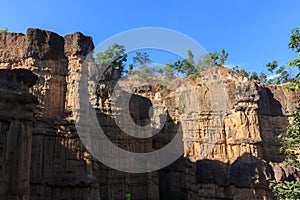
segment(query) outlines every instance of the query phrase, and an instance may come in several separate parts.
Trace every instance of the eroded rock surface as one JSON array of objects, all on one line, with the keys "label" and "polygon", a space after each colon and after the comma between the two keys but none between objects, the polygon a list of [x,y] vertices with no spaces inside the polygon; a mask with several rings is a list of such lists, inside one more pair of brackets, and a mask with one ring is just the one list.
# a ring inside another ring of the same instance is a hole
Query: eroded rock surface
[{"label": "eroded rock surface", "polygon": [[[149,112],[152,105],[155,111],[169,113],[162,131],[152,138],[143,139],[131,137],[119,128],[115,122],[114,110],[122,112],[121,104],[114,104],[111,98],[113,88],[117,81],[115,70],[109,68],[105,75],[98,80],[88,82],[95,88],[89,92],[101,126],[110,140],[123,149],[134,152],[150,152],[161,148],[170,142],[181,127],[183,134],[184,151],[182,157],[169,166],[158,171],[141,174],[132,174],[118,171],[105,166],[92,157],[82,143],[78,135],[74,119],[79,108],[76,102],[78,87],[78,81],[81,77],[80,71],[86,69],[83,62],[94,47],[91,38],[78,33],[71,34],[62,37],[52,32],[36,29],[28,29],[26,34],[0,33],[0,68],[5,70],[0,71],[1,112],[0,163],[1,182],[0,195],[8,199],[28,199],[30,186],[30,199],[123,199],[126,192],[130,192],[134,199],[146,199],[153,200],[162,199],[272,199],[267,183],[271,179],[282,180],[286,178],[296,178],[294,169],[284,169],[276,137],[285,130],[290,120],[291,113],[299,101],[299,91],[282,92],[285,86],[272,86],[256,83],[226,68],[215,68],[206,73],[206,76],[193,82],[186,80],[178,81],[176,90],[161,89],[157,84],[148,84],[132,87],[130,91],[135,94],[130,103],[130,115],[137,124],[144,125],[149,123],[151,117]],[[151,116],[158,121],[159,116]],[[39,103],[35,108],[36,98]],[[21,169],[20,162],[25,162]],[[134,130],[133,126],[127,129]]]},{"label": "eroded rock surface", "polygon": [[0,69],[0,130],[1,137],[0,138],[0,199],[16,200],[19,199],[25,200],[29,199],[30,175],[31,151],[34,116],[35,107],[38,99],[28,92],[28,87],[32,87],[37,81],[37,76],[30,71],[21,69],[8,70],[6,69]]}]

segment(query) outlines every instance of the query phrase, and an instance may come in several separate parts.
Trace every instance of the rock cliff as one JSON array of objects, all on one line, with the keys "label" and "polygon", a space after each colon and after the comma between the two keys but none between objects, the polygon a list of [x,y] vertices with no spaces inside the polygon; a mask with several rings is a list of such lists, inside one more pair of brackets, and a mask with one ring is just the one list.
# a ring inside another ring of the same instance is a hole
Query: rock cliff
[{"label": "rock cliff", "polygon": [[29,199],[30,175],[30,168],[32,147],[32,137],[34,118],[34,113],[37,102],[36,98],[28,92],[28,88],[33,86],[37,80],[37,76],[29,71],[21,69],[15,69],[11,70],[5,69],[0,69],[0,105],[1,109],[0,118],[0,129],[1,133],[0,142],[0,160],[1,158],[0,167],[0,199],[18,199],[25,200]]},{"label": "rock cliff", "polygon": [[[159,133],[151,138],[136,138],[128,135],[116,125],[114,110],[122,113],[122,108],[111,101],[111,90],[116,81],[113,70],[108,71],[105,77],[90,84],[94,86],[96,95],[92,95],[99,123],[110,140],[123,149],[133,152],[150,152],[161,148],[172,140],[178,129],[182,129],[184,150],[182,157],[169,166],[154,172],[138,174],[121,172],[110,168],[97,161],[83,145],[78,135],[74,121],[78,107],[76,103],[79,73],[84,67],[83,62],[94,47],[92,39],[79,33],[70,34],[62,37],[52,32],[36,29],[28,29],[26,34],[0,33],[0,103],[1,107],[0,114],[1,135],[0,140],[0,199],[7,199],[123,199],[126,191],[132,192],[133,199],[174,199],[271,199],[271,194],[268,188],[268,181],[275,178],[279,180],[296,176],[297,172],[283,167],[283,157],[279,152],[279,146],[276,140],[277,135],[285,130],[290,120],[291,112],[299,102],[299,91],[283,92],[284,86],[262,85],[225,68],[215,68],[207,72],[207,75],[194,81],[180,80],[175,91],[164,89],[155,84],[149,84],[131,88],[134,94],[130,102],[130,113],[136,124],[147,124],[150,118],[148,110],[155,104],[154,110],[165,110],[168,114],[165,125]],[[134,126],[129,126],[127,130],[134,130]]]}]

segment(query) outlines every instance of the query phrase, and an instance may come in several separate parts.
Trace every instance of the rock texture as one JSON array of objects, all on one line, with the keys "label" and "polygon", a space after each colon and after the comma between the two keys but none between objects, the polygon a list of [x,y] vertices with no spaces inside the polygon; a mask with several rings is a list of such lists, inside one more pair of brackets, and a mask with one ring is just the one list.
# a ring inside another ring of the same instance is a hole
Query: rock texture
[{"label": "rock texture", "polygon": [[[52,32],[36,29],[28,29],[26,35],[10,33],[1,34],[1,42],[0,40],[1,52],[0,56],[1,64],[1,68],[12,69],[26,69],[35,73],[38,77],[37,83],[32,87],[31,92],[38,100],[38,105],[33,120],[33,129],[32,142],[30,139],[31,152],[30,175],[30,199],[99,199],[98,186],[96,178],[90,172],[90,162],[86,157],[87,153],[76,132],[74,121],[68,118],[70,115],[69,104],[73,97],[68,97],[71,95],[68,89],[72,87],[72,82],[70,78],[73,74],[74,67],[80,67],[80,58],[84,56],[93,49],[93,44],[90,37],[86,37],[79,33],[76,33],[62,37]],[[30,151],[28,155],[30,159]]]},{"label": "rock texture", "polygon": [[[291,113],[299,103],[299,91],[291,92],[284,92],[285,85],[279,86],[262,85],[246,78],[231,70],[221,67],[207,71],[207,75],[193,83],[182,81],[179,85],[179,102],[174,92],[155,91],[154,89],[148,89],[144,86],[135,90],[137,94],[144,96],[154,101],[156,96],[161,96],[160,101],[168,110],[171,116],[172,122],[180,122],[183,130],[184,157],[165,169],[159,171],[159,190],[161,199],[271,199],[272,195],[268,189],[268,184],[270,179],[283,180],[289,177],[294,180],[297,173],[291,169],[284,169],[283,156],[279,151],[279,145],[276,141],[276,137],[285,130],[289,123]],[[153,146],[163,146],[161,138],[153,140]],[[170,133],[170,129],[167,129],[164,134]],[[222,112],[217,110],[222,107]],[[150,84],[148,88],[154,88]]]},{"label": "rock texture", "polygon": [[32,142],[33,122],[34,119],[33,114],[38,100],[28,92],[28,87],[32,87],[35,83],[37,79],[37,76],[28,70],[18,69],[11,70],[1,69],[0,72],[0,105],[1,109],[0,118],[0,167],[0,199],[16,199],[25,200],[29,199],[30,173],[30,157],[32,150],[31,146]]},{"label": "rock texture", "polygon": [[[285,86],[272,86],[256,83],[226,68],[216,68],[209,71],[204,77],[193,82],[186,80],[177,80],[177,89],[173,91],[161,88],[155,84],[149,84],[133,87],[128,92],[133,92],[134,96],[130,102],[130,114],[136,124],[147,125],[151,117],[149,113],[151,106],[158,112],[167,111],[168,117],[162,130],[152,138],[141,139],[130,136],[120,129],[115,122],[114,110],[123,111],[121,106],[113,102],[111,98],[113,87],[117,81],[116,71],[109,68],[104,76],[89,82],[93,89],[89,91],[101,126],[110,140],[123,149],[134,152],[150,152],[161,148],[172,140],[178,129],[182,129],[184,149],[183,156],[169,166],[158,171],[141,174],[132,174],[118,171],[105,166],[92,157],[82,143],[78,135],[74,121],[78,107],[75,100],[81,70],[85,70],[89,67],[83,64],[83,60],[90,59],[87,54],[94,49],[92,39],[79,33],[70,34],[62,37],[52,32],[36,29],[28,29],[26,34],[0,33],[0,97],[1,110],[0,115],[1,134],[0,141],[0,199],[115,199],[123,199],[128,190],[134,199],[162,200],[167,199],[272,199],[267,183],[271,179],[282,180],[288,178],[295,178],[297,172],[292,169],[284,169],[283,160],[276,138],[278,134],[285,130],[290,120],[291,112],[299,102],[299,91],[282,92]],[[158,121],[159,116],[151,116]],[[132,125],[128,130],[134,130]]]}]

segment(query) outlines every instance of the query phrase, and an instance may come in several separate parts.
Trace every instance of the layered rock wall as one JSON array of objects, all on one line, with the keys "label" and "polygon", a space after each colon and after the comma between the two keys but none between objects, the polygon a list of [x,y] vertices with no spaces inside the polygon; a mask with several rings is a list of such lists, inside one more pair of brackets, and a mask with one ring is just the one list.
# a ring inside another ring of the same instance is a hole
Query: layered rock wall
[{"label": "layered rock wall", "polygon": [[15,200],[29,200],[30,174],[30,165],[31,161],[33,124],[34,120],[34,113],[37,102],[36,98],[28,92],[28,87],[33,87],[38,77],[29,71],[20,69],[12,70],[0,69],[0,105],[1,109],[0,118],[0,167],[0,199]]},{"label": "layered rock wall", "polygon": [[[84,61],[93,48],[92,38],[76,33],[62,37],[52,32],[36,29],[28,29],[26,34],[0,33],[0,68],[5,69],[2,76],[0,70],[1,85],[1,129],[0,148],[1,184],[0,195],[8,199],[28,199],[30,182],[30,199],[124,199],[125,192],[130,192],[134,199],[146,199],[153,200],[162,199],[271,199],[271,194],[268,188],[268,180],[276,178],[278,181],[287,177],[292,178],[294,172],[282,169],[283,156],[278,151],[277,135],[285,130],[290,120],[291,111],[299,104],[299,91],[283,92],[283,86],[275,86],[263,85],[252,81],[226,68],[216,68],[209,71],[205,77],[192,82],[185,80],[178,81],[176,91],[163,89],[154,83],[131,88],[134,94],[130,104],[130,115],[136,123],[142,125],[150,122],[149,112],[152,105],[158,112],[167,111],[168,117],[164,128],[152,138],[143,139],[131,137],[119,128],[115,122],[115,115],[112,110],[123,112],[121,105],[112,103],[110,96],[112,88],[117,81],[114,70],[107,71],[106,77],[88,83],[96,89],[90,91],[100,125],[110,140],[120,147],[128,151],[141,153],[150,152],[161,148],[172,140],[179,128],[183,130],[184,155],[171,165],[156,172],[140,174],[134,174],[117,171],[101,164],[86,150],[77,133],[74,117],[78,108],[76,101],[80,71],[85,69]],[[15,75],[14,70],[26,70],[35,73],[38,77],[35,85],[27,75]],[[39,100],[36,109],[34,99],[33,95]],[[31,95],[26,93],[27,87],[33,87],[29,89]],[[20,162],[25,162],[24,167],[20,168]],[[134,126],[129,126],[127,130],[134,130]],[[18,77],[11,80],[6,77]],[[98,93],[98,100],[94,92]]]},{"label": "layered rock wall", "polygon": [[72,98],[68,89],[72,87],[72,78],[74,67],[80,67],[80,59],[93,49],[93,44],[90,37],[86,37],[79,33],[68,35],[64,38],[52,32],[35,29],[28,29],[26,35],[21,34],[9,33],[1,34],[1,52],[0,56],[1,64],[1,68],[12,69],[26,69],[35,73],[38,77],[37,82],[30,92],[37,97],[39,103],[35,112],[33,128],[30,175],[30,199],[99,199],[98,187],[96,179],[92,175],[90,171],[90,163],[86,158],[87,153],[76,132],[74,121],[68,118],[71,116],[69,105]]}]

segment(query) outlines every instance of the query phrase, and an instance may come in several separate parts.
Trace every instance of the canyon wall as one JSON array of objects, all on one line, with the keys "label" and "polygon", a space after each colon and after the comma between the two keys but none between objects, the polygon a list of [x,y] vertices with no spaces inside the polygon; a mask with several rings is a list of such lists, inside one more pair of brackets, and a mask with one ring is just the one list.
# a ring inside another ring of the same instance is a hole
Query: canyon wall
[{"label": "canyon wall", "polygon": [[[76,102],[80,71],[85,69],[84,60],[94,47],[92,39],[79,33],[70,34],[62,37],[52,32],[36,29],[28,29],[26,34],[0,33],[0,79],[1,102],[0,174],[0,198],[11,199],[115,199],[124,199],[126,192],[130,192],[133,199],[147,199],[151,200],[180,199],[271,199],[268,183],[270,179],[282,180],[287,178],[292,179],[297,172],[283,167],[283,157],[280,153],[276,137],[285,130],[290,120],[291,113],[299,101],[299,91],[283,92],[284,86],[273,86],[260,84],[242,76],[234,71],[220,67],[208,71],[206,76],[191,82],[185,79],[179,80],[175,91],[162,88],[155,84],[145,84],[130,89],[134,94],[130,102],[130,113],[135,122],[142,125],[150,122],[149,110],[155,103],[154,111],[164,109],[168,114],[166,123],[161,131],[153,137],[143,139],[129,136],[115,124],[116,115],[112,111],[124,112],[122,107],[112,102],[110,92],[117,80],[115,70],[111,69],[106,72],[106,76],[89,83],[95,87],[95,92],[90,90],[99,123],[109,139],[118,146],[128,151],[143,153],[160,149],[170,142],[179,130],[183,132],[184,151],[182,156],[171,165],[155,172],[137,174],[117,171],[98,162],[83,145],[78,135],[75,124],[75,116],[79,108]],[[96,91],[96,84],[103,84],[102,90]],[[134,126],[129,126],[127,130],[134,130]]]},{"label": "canyon wall", "polygon": [[30,91],[32,95],[37,97],[38,103],[33,120],[34,122],[33,126],[31,155],[30,174],[30,199],[99,199],[98,186],[96,179],[91,173],[89,161],[86,157],[87,153],[78,136],[75,129],[74,120],[70,119],[71,113],[69,105],[71,100],[69,89],[72,85],[71,76],[75,66],[80,67],[80,57],[84,57],[87,53],[93,49],[93,44],[90,38],[77,33],[63,37],[51,32],[37,29],[28,29],[26,35],[11,33],[1,34],[1,39],[0,46],[1,52],[0,56],[1,68],[12,69],[23,69],[30,70],[38,76],[37,82]]},{"label": "canyon wall", "polygon": [[33,86],[37,80],[37,76],[29,71],[20,69],[8,70],[4,69],[0,71],[0,105],[1,109],[0,118],[0,129],[1,133],[0,142],[0,199],[12,199],[29,200],[30,173],[31,153],[32,137],[35,107],[37,103],[37,99],[28,92],[28,88]]}]

